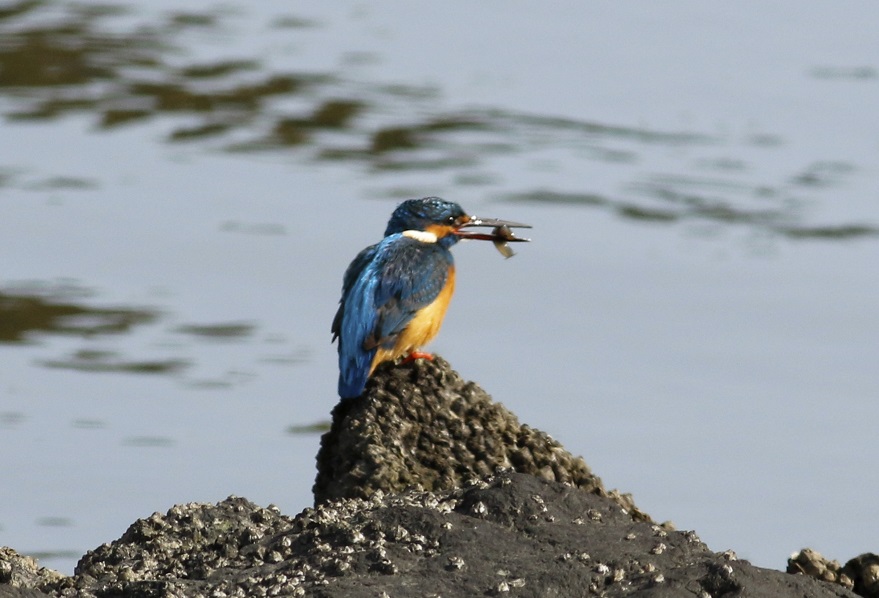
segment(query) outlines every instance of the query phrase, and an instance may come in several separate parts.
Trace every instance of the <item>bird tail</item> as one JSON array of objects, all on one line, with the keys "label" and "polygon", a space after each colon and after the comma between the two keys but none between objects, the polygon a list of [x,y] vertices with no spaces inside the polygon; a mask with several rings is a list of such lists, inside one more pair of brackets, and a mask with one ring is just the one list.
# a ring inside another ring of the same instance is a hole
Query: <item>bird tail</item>
[{"label": "bird tail", "polygon": [[375,350],[369,351],[360,351],[353,355],[349,355],[340,345],[339,358],[339,370],[338,393],[341,398],[352,398],[360,396],[363,392],[370,373]]}]

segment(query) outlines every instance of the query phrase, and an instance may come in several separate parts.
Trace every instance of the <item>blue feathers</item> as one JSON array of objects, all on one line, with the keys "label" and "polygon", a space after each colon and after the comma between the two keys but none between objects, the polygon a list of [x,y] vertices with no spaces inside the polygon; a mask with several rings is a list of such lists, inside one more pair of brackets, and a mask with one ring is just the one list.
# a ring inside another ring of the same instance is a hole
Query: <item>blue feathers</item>
[{"label": "blue feathers", "polygon": [[379,243],[361,251],[345,272],[341,302],[332,326],[334,337],[339,339],[339,395],[344,398],[360,396],[374,366],[373,362],[379,350],[392,350],[399,337],[419,310],[431,304],[438,296],[447,282],[453,262],[452,255],[444,245],[417,240],[399,233],[391,233]]},{"label": "blue feathers", "polygon": [[[363,349],[364,341],[371,334],[372,324],[368,315],[374,308],[370,299],[377,282],[374,277],[366,271],[374,259],[378,250],[378,245],[373,245],[360,252],[347,269],[343,281],[343,292],[339,307],[332,325],[333,340],[339,339],[339,362],[340,374],[338,384],[338,392],[341,397],[357,396],[361,393],[369,372],[376,348],[368,351]],[[356,339],[361,339],[359,344]]]},{"label": "blue feathers", "polygon": [[[424,231],[431,225],[441,225],[452,226],[457,220],[466,215],[463,209],[456,203],[447,201],[437,197],[429,197],[421,199],[412,199],[402,202],[394,211],[389,221],[385,233],[385,237],[408,230]],[[447,240],[453,242],[458,239],[450,235]]]},{"label": "blue feathers", "polygon": [[[490,218],[478,218],[468,215],[458,204],[435,197],[406,200],[397,206],[389,221],[382,241],[365,249],[358,254],[345,272],[340,305],[332,324],[333,341],[338,338],[339,370],[338,392],[343,399],[361,396],[369,377],[378,364],[405,356],[432,358],[418,350],[438,334],[454,290],[455,276],[451,247],[462,238],[491,241],[508,257],[511,253],[505,245],[511,241],[529,241],[512,235],[511,227],[530,228],[529,225]],[[475,233],[461,229],[478,226],[493,227],[492,233]]]}]

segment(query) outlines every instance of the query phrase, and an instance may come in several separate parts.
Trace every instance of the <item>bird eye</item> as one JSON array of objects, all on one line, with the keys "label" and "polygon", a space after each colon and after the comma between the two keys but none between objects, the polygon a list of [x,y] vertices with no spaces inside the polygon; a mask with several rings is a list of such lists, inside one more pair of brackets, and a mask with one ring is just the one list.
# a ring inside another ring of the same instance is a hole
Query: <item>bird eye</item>
[{"label": "bird eye", "polygon": [[447,223],[450,225],[452,225],[456,224],[457,218],[454,216],[449,216],[447,219]]}]

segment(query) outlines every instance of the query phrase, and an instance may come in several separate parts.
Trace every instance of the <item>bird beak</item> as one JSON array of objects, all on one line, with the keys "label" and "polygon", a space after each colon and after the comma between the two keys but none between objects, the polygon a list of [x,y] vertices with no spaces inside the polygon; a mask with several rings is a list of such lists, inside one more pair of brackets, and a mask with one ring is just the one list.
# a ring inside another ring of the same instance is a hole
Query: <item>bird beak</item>
[{"label": "bird beak", "polygon": [[[526,242],[531,239],[517,237],[512,233],[511,228],[531,228],[531,225],[498,219],[474,217],[453,232],[457,236],[466,239],[485,240],[499,242]],[[494,227],[491,233],[487,233],[464,231],[460,229],[468,227]]]}]

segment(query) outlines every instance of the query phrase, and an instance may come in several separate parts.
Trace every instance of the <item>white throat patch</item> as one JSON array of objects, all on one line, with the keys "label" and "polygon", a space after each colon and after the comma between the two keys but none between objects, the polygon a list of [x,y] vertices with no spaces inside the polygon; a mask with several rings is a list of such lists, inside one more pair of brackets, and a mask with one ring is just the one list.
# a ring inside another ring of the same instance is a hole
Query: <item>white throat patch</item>
[{"label": "white throat patch", "polygon": [[438,239],[436,234],[429,232],[425,231],[411,230],[407,230],[402,233],[402,235],[425,243],[436,243]]}]

